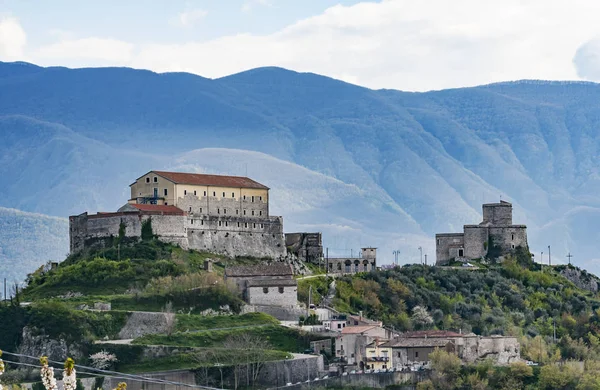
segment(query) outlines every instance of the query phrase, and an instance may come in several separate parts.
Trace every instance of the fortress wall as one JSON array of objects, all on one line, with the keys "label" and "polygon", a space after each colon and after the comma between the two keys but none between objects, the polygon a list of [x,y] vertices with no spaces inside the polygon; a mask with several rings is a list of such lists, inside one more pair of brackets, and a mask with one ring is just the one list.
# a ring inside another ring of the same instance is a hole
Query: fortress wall
[{"label": "fortress wall", "polygon": [[463,248],[464,244],[464,233],[449,233],[447,234],[436,234],[436,264],[443,264],[456,257],[455,253],[451,249],[459,248]]},{"label": "fortress wall", "polygon": [[285,233],[285,244],[289,251],[298,257],[299,260],[306,262],[310,262],[314,264],[318,264],[323,256],[322,235],[321,233]]},{"label": "fortress wall", "polygon": [[484,226],[474,225],[466,225],[464,228],[464,243],[465,249],[464,253],[467,258],[471,259],[475,259],[480,258],[486,256],[487,252],[488,228]]},{"label": "fortress wall", "polygon": [[508,252],[519,246],[522,246],[528,248],[526,227],[523,225],[511,225],[513,226],[497,227],[490,227],[490,236],[492,237],[494,245],[500,246],[504,252]]},{"label": "fortress wall", "polygon": [[512,205],[508,203],[501,203],[499,204],[484,204],[482,208],[483,208],[483,224],[487,224],[498,225],[503,226],[512,225]]}]

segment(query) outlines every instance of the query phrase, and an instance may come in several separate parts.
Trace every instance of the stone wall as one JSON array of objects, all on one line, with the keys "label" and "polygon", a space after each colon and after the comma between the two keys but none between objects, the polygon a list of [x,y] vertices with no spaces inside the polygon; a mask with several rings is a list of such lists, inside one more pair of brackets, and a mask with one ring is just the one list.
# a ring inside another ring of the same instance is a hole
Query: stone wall
[{"label": "stone wall", "polygon": [[282,361],[270,362],[266,362],[260,373],[258,383],[264,386],[284,386],[288,383],[292,383],[303,382],[309,379],[313,380],[318,377],[322,377],[324,369],[323,355],[310,355],[294,354],[294,358]]},{"label": "stone wall", "polygon": [[293,307],[297,306],[297,286],[285,285],[278,286],[274,285],[264,287],[260,286],[252,286],[247,288],[246,291],[248,303],[252,305],[279,306],[284,307],[289,306]]},{"label": "stone wall", "polygon": [[369,272],[376,269],[376,260],[372,260],[359,258],[330,258],[326,260],[326,267],[328,267],[328,273],[339,274],[353,274],[359,272]]},{"label": "stone wall", "polygon": [[286,256],[286,252],[283,232],[283,222],[281,217],[242,218],[236,217],[207,217],[199,218],[177,215],[151,215],[134,212],[121,212],[117,213],[89,215],[87,213],[70,217],[70,245],[72,253],[91,246],[106,245],[105,240],[118,236],[121,223],[125,224],[125,236],[129,238],[140,238],[142,222],[151,218],[153,232],[162,241],[176,244],[185,249],[192,249],[217,253],[232,257],[243,256],[251,257],[280,259]]},{"label": "stone wall", "polygon": [[464,228],[464,249],[465,257],[469,259],[476,259],[485,257],[487,253],[488,237],[489,228],[484,226],[476,225],[466,225]]},{"label": "stone wall", "polygon": [[526,226],[522,225],[510,225],[512,226],[498,227],[489,227],[489,234],[494,245],[500,247],[503,253],[508,253],[520,246],[528,249]]},{"label": "stone wall", "polygon": [[144,335],[165,333],[167,329],[167,319],[165,313],[155,312],[131,312],[126,323],[119,333],[119,339],[133,339],[144,336]]},{"label": "stone wall", "polygon": [[505,226],[512,225],[512,204],[505,202],[493,204],[485,204],[482,206],[483,212],[483,220],[482,224],[490,224],[496,226]]},{"label": "stone wall", "polygon": [[281,321],[298,321],[301,316],[307,316],[307,311],[299,306],[293,307],[284,307],[268,305],[248,305],[250,304],[242,306],[241,314],[257,312],[264,313],[272,316]]},{"label": "stone wall", "polygon": [[[430,372],[426,371],[420,372],[403,372],[368,374],[360,374],[340,376],[336,376],[315,382],[307,383],[304,381],[285,388],[291,390],[305,390],[319,388],[346,389],[352,388],[359,389],[384,389],[392,387],[399,390],[412,390],[416,389],[416,384],[429,379]],[[279,384],[280,387],[286,384]]]},{"label": "stone wall", "polygon": [[320,262],[323,257],[322,234],[320,233],[285,233],[285,242],[288,252],[295,255],[299,259],[304,262],[309,262],[315,264],[320,264]]},{"label": "stone wall", "polygon": [[464,233],[449,233],[445,234],[436,234],[436,263],[441,265],[458,256],[454,254],[459,249],[464,249]]},{"label": "stone wall", "polygon": [[455,339],[457,355],[465,362],[470,363],[478,361],[482,361],[486,359],[492,359],[495,364],[504,365],[512,363],[520,360],[520,345],[516,337],[490,336],[491,337],[471,336]]}]

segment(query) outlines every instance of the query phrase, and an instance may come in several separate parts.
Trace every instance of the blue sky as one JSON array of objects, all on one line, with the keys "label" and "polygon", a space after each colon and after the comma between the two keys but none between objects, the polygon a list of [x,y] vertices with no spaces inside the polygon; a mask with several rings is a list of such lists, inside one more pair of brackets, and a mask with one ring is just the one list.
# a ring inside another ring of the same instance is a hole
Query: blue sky
[{"label": "blue sky", "polygon": [[465,86],[525,78],[563,80],[600,80],[600,28],[596,18],[600,11],[600,2],[585,0],[506,0],[502,1],[484,0],[375,0],[371,1],[329,0],[226,0],[167,1],[115,0],[91,1],[61,0],[44,1],[22,0],[0,0],[0,61],[27,61],[46,66],[57,65],[74,67],[95,66],[127,66],[158,71],[186,71],[208,77],[219,77],[260,66],[280,66],[299,71],[310,71],[373,88],[391,88],[407,90],[426,90]]}]

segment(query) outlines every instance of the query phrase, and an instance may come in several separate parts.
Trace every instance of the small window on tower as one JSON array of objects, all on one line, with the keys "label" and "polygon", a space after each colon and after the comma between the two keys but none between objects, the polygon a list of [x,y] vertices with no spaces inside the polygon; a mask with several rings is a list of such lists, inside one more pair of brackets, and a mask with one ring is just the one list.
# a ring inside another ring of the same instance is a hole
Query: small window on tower
[{"label": "small window on tower", "polygon": [[239,213],[239,211],[237,208],[236,210],[236,215],[240,214]]},{"label": "small window on tower", "polygon": [[278,289],[279,293],[284,293],[284,287],[279,287]]},{"label": "small window on tower", "polygon": [[203,225],[203,220],[201,220],[201,225]]},{"label": "small window on tower", "polygon": [[238,229],[240,226],[240,222],[238,222],[237,225]]},{"label": "small window on tower", "polygon": [[219,220],[219,226],[223,225],[222,224],[221,220],[220,222]]},{"label": "small window on tower", "polygon": [[200,211],[201,214],[203,209],[202,208],[199,209]]},{"label": "small window on tower", "polygon": [[220,210],[219,207],[217,210],[217,214],[220,214]]},{"label": "small window on tower", "polygon": [[226,208],[224,208],[224,214],[228,213],[227,212]]},{"label": "small window on tower", "polygon": [[246,215],[246,210],[244,210],[243,213],[243,215]]},{"label": "small window on tower", "polygon": [[245,223],[245,228],[249,227],[248,226],[248,223]]},{"label": "small window on tower", "polygon": [[253,217],[254,215],[254,211],[253,209],[251,213],[252,215]]},{"label": "small window on tower", "polygon": [[259,211],[259,215],[262,216],[262,211]]},{"label": "small window on tower", "polygon": [[514,234],[510,235],[512,236],[511,238],[514,242]]},{"label": "small window on tower", "polygon": [[254,223],[253,226],[253,228],[256,228],[256,223]]},{"label": "small window on tower", "polygon": [[194,220],[192,219],[190,220],[191,224],[194,224]]},{"label": "small window on tower", "polygon": [[189,208],[189,212],[192,212],[192,208],[191,205]]}]

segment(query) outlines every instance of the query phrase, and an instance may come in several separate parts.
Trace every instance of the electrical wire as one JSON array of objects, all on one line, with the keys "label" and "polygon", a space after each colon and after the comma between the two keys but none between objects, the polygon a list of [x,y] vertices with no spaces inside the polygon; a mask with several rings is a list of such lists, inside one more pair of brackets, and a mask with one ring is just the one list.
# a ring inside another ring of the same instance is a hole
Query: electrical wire
[{"label": "electrical wire", "polygon": [[[101,376],[136,381],[158,384],[167,384],[185,387],[197,388],[211,390],[220,390],[217,388],[170,381],[157,378],[151,378],[143,376],[131,374],[122,373],[114,371],[98,369],[93,367],[78,365],[76,363],[75,367],[82,370],[89,370],[87,371],[79,371],[82,374],[99,377]],[[3,351],[4,354],[36,360],[36,362],[39,358],[33,356]],[[39,368],[41,366],[18,362],[12,362],[4,360],[13,364],[22,365]],[[64,364],[63,362],[48,360],[48,362],[60,365]],[[57,368],[57,370],[63,371],[63,369]],[[100,375],[95,373],[101,373],[106,375]]]}]

